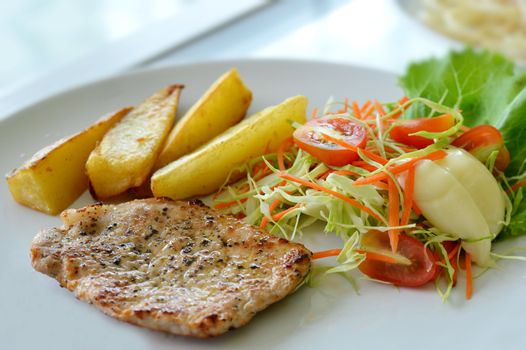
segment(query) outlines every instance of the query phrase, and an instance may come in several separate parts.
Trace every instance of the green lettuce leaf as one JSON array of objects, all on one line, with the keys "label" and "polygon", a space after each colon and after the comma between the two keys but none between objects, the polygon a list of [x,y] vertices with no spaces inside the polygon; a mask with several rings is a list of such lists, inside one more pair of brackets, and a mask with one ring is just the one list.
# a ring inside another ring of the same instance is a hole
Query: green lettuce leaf
[{"label": "green lettuce leaf", "polygon": [[[484,51],[477,52],[472,49],[466,49],[459,52],[452,52],[444,58],[434,58],[419,62],[410,65],[406,73],[400,79],[400,84],[409,98],[423,97],[461,110],[465,119],[464,124],[468,126],[473,126],[481,124],[492,124],[501,130],[511,155],[511,163],[507,173],[516,175],[526,155],[526,142],[523,141],[526,134],[526,130],[522,125],[526,124],[526,73],[517,71],[513,63],[501,55]],[[422,105],[419,110],[413,111],[413,114],[425,115],[429,112]]]},{"label": "green lettuce leaf", "polygon": [[[485,51],[477,51],[469,48],[462,51],[452,52],[442,58],[434,58],[411,64],[399,82],[408,98],[422,97],[439,102],[447,106],[460,109],[464,117],[464,125],[473,126],[481,124],[490,124],[500,129],[511,157],[510,164],[506,172],[508,176],[518,175],[526,158],[526,73],[517,69],[513,63],[502,55]],[[516,208],[515,213],[509,225],[503,233],[503,237],[526,235],[526,198]],[[409,117],[424,116],[431,112],[427,107],[420,106],[420,108],[412,110]]]}]

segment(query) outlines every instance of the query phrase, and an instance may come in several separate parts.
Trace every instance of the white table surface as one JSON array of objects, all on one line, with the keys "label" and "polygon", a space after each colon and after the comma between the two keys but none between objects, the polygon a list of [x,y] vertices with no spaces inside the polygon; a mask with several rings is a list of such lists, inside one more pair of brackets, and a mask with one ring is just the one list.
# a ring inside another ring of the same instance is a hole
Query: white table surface
[{"label": "white table surface", "polygon": [[[444,53],[460,45],[428,29],[406,11],[401,4],[411,4],[415,0],[292,0],[270,1],[243,0],[226,2],[231,6],[236,6],[237,20],[228,22],[210,32],[206,32],[188,42],[175,35],[155,37],[155,25],[142,31],[90,53],[75,62],[68,64],[0,99],[0,119],[24,107],[53,94],[93,80],[131,70],[170,65],[186,62],[217,60],[232,58],[286,58],[308,60],[321,60],[347,63],[400,73],[410,61]],[[199,23],[185,25],[197,34],[207,19],[205,15]],[[181,23],[177,23],[172,29],[181,28]],[[166,24],[159,23],[158,28],[165,28]]]}]

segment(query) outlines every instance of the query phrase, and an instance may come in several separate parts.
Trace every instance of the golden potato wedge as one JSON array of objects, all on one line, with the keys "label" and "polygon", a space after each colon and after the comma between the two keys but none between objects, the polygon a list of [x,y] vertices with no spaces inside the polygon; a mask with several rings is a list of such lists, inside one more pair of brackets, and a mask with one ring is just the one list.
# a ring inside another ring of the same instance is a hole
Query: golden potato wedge
[{"label": "golden potato wedge", "polygon": [[85,172],[85,164],[90,154],[109,129],[122,119],[132,108],[125,108],[101,120],[82,131],[70,137],[61,140],[39,151],[29,160],[20,167],[7,176],[8,185],[14,199],[21,204],[48,214],[55,215],[65,209],[88,188],[88,178]]},{"label": "golden potato wedge", "polygon": [[307,98],[303,96],[297,96],[287,99],[283,103],[265,109],[238,124],[195,151],[171,163],[155,172],[152,177],[151,182],[152,190],[155,196],[162,196],[174,199],[181,199],[214,192],[225,182],[231,170],[253,158],[276,150],[283,141],[292,135],[293,129],[288,120],[304,123],[306,119]]},{"label": "golden potato wedge", "polygon": [[236,69],[232,69],[217,79],[210,87],[175,126],[168,137],[154,168],[158,169],[186,154],[191,152],[237,123],[244,118],[252,100],[252,92],[245,86]]},{"label": "golden potato wedge", "polygon": [[112,129],[105,135],[101,142],[90,155],[86,164],[86,168],[93,191],[96,197],[101,199],[111,197],[124,192],[130,188],[140,186],[151,173],[154,164],[169,132],[174,122],[182,85],[173,85],[159,91],[147,99],[124,118]]}]

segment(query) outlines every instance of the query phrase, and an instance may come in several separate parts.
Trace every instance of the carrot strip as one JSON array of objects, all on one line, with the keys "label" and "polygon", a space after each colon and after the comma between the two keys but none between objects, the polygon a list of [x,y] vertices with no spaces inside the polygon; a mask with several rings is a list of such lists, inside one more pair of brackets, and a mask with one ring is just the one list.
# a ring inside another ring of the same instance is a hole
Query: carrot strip
[{"label": "carrot strip", "polygon": [[293,142],[292,138],[286,138],[280,145],[277,152],[277,157],[279,169],[283,171],[285,170],[284,159],[284,154],[285,150],[286,150],[292,146]]},{"label": "carrot strip", "polygon": [[215,209],[222,209],[227,208],[239,203],[239,202],[243,203],[247,201],[249,199],[247,198],[243,198],[238,201],[234,201],[226,202],[219,203],[215,205],[214,206]]},{"label": "carrot strip", "polygon": [[457,253],[460,248],[461,244],[459,242],[451,251],[448,255],[448,259],[449,259],[451,263],[451,261],[453,258]]},{"label": "carrot strip", "polygon": [[470,254],[466,252],[465,260],[466,270],[466,299],[469,300],[472,298],[473,290],[473,286],[472,265],[472,261],[471,256]]},{"label": "carrot strip", "polygon": [[382,105],[377,101],[375,101],[374,106],[375,104],[375,108],[378,112],[380,116],[385,116],[386,114],[386,112]]},{"label": "carrot strip", "polygon": [[[357,153],[359,148],[357,146],[347,143],[344,141],[322,133],[322,137],[326,140],[330,141],[342,147],[353,151]],[[382,157],[364,149],[360,149],[364,155],[373,160],[383,165],[385,165],[388,161],[388,160]]]},{"label": "carrot strip", "polygon": [[[395,181],[390,177],[388,179],[388,196],[389,194],[388,211],[389,215],[388,218],[389,226],[399,226],[399,204],[400,200],[398,192]],[[393,253],[396,253],[398,245],[399,235],[399,229],[389,229],[388,232],[390,244]]]},{"label": "carrot strip", "polygon": [[340,109],[335,112],[339,114],[347,113],[349,109],[349,101],[347,97],[346,97],[344,101],[344,105],[343,108]]},{"label": "carrot strip", "polygon": [[412,209],[415,213],[417,216],[421,216],[422,215],[422,211],[421,210],[415,201],[413,199],[412,204]]},{"label": "carrot strip", "polygon": [[376,107],[375,104],[371,104],[369,108],[364,112],[362,114],[364,117],[364,119],[367,119],[371,116],[374,111]]},{"label": "carrot strip", "polygon": [[[281,202],[278,198],[271,203],[269,207],[269,212],[271,216],[272,214],[272,212],[278,207]],[[266,227],[269,221],[268,217],[264,216],[261,222],[259,227],[263,229],[264,228]]]},{"label": "carrot strip", "polygon": [[333,256],[337,256],[341,253],[341,249],[331,249],[327,250],[315,252],[314,252],[311,258],[314,260]]},{"label": "carrot strip", "polygon": [[[398,263],[396,259],[379,253],[368,251],[361,249],[357,249],[354,251],[361,254],[365,254],[366,259],[379,261],[391,264],[396,264]],[[328,250],[320,251],[313,253],[312,258],[313,260],[335,256],[337,256],[341,253],[341,249],[330,249]]]},{"label": "carrot strip", "polygon": [[399,105],[403,105],[404,104],[410,100],[410,98],[406,96],[403,96],[398,102]]},{"label": "carrot strip", "polygon": [[516,183],[512,186],[511,187],[511,191],[516,191],[520,188],[526,186],[526,180],[522,180],[524,181],[520,181]]},{"label": "carrot strip", "polygon": [[456,257],[455,259],[450,260],[452,266],[454,270],[453,279],[453,286],[456,286],[458,278],[458,265]]},{"label": "carrot strip", "polygon": [[261,221],[260,226],[259,224],[259,228],[263,229],[267,226],[269,221],[268,217],[264,216]]},{"label": "carrot strip", "polygon": [[364,161],[356,161],[352,163],[352,165],[363,169],[371,172],[377,170],[377,167],[374,166]]},{"label": "carrot strip", "polygon": [[[416,162],[423,160],[436,160],[444,158],[448,154],[444,151],[440,150],[430,154],[426,156],[414,158],[407,162],[402,164],[396,165],[389,167],[388,171],[394,174],[398,174],[402,172],[406,171],[413,167]],[[386,172],[382,172],[377,174],[367,177],[359,179],[354,182],[355,185],[360,185],[371,184],[380,181],[385,180],[389,177]]]},{"label": "carrot strip", "polygon": [[352,108],[354,116],[358,119],[363,119],[360,108],[359,107],[356,101],[353,101],[352,104]]},{"label": "carrot strip", "polygon": [[415,168],[414,166],[409,169],[405,185],[404,194],[404,199],[402,217],[400,223],[401,226],[407,225],[409,222],[410,215],[413,203],[414,184],[415,172]]},{"label": "carrot strip", "polygon": [[258,181],[259,180],[260,180],[266,176],[271,174],[273,173],[271,169],[267,168],[266,168],[262,170],[261,171],[254,175],[254,180]]},{"label": "carrot strip", "polygon": [[[406,102],[410,100],[407,96],[403,96],[398,102],[398,105],[399,107],[406,103]],[[396,119],[400,117],[401,116],[403,111],[400,108],[400,110],[393,114],[394,115],[390,118]]]},{"label": "carrot strip", "polygon": [[312,116],[311,114],[312,119],[317,119],[318,115],[317,117],[318,112],[318,108],[314,107],[312,111]]},{"label": "carrot strip", "polygon": [[277,175],[282,178],[305,186],[313,189],[327,193],[346,202],[355,207],[367,213],[385,224],[385,219],[373,211],[369,208],[363,205],[357,201],[342,194],[317,184],[301,178],[282,172],[278,172]]},{"label": "carrot strip", "polygon": [[388,190],[388,185],[383,182],[377,182],[379,183],[375,183],[374,186],[380,189],[384,190]]},{"label": "carrot strip", "polygon": [[322,179],[325,180],[330,174],[335,172],[334,170],[330,169],[320,175],[318,178],[318,179]]},{"label": "carrot strip", "polygon": [[343,113],[347,113],[349,109],[349,101],[348,97],[345,97],[344,102],[344,106]]},{"label": "carrot strip", "polygon": [[272,216],[272,218],[274,221],[278,221],[283,217],[289,213],[293,210],[298,208],[301,206],[299,203],[295,205]]},{"label": "carrot strip", "polygon": [[365,102],[362,106],[360,110],[361,114],[362,115],[368,116],[367,115],[363,113],[368,110],[367,109],[371,106],[371,101],[369,100]]},{"label": "carrot strip", "polygon": [[367,259],[379,261],[391,264],[396,264],[399,262],[394,258],[389,256],[374,252],[358,249],[354,250],[358,253],[365,254]]},{"label": "carrot strip", "polygon": [[333,172],[336,174],[341,175],[360,176],[361,175],[357,173],[349,170],[338,170]]}]

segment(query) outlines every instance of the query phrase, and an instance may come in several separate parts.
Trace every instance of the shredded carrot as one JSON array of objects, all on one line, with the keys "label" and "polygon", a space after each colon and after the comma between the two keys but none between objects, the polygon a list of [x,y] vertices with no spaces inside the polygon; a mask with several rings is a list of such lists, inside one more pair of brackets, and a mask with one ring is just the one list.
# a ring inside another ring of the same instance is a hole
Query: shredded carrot
[{"label": "shredded carrot", "polygon": [[369,208],[363,205],[357,201],[342,194],[325,187],[301,178],[282,172],[278,172],[277,175],[282,178],[305,186],[313,189],[327,193],[346,202],[359,209],[367,213],[383,223],[386,223],[384,218],[383,218]]},{"label": "shredded carrot", "polygon": [[272,174],[273,173],[271,169],[267,168],[264,168],[256,174],[254,176],[254,180],[258,181],[259,180],[260,180],[268,175]]},{"label": "shredded carrot", "polygon": [[[395,181],[390,177],[388,179],[388,193],[389,197],[388,206],[388,218],[389,226],[399,226],[399,204],[400,200],[398,192]],[[399,229],[389,229],[388,232],[390,244],[393,253],[396,253],[398,245],[399,235]]]},{"label": "shredded carrot", "polygon": [[362,114],[364,117],[364,119],[367,119],[371,117],[372,115],[372,114],[376,108],[375,104],[371,104],[368,109],[364,112],[362,112]]},{"label": "shredded carrot", "polygon": [[318,180],[319,179],[325,180],[330,174],[335,172],[335,170],[330,169],[326,171],[325,172],[318,176]]},{"label": "shredded carrot", "polygon": [[316,108],[313,108],[312,113],[312,119],[317,119],[318,115],[317,117],[318,112],[318,108],[314,107]]},{"label": "shredded carrot", "polygon": [[285,170],[284,159],[284,153],[287,149],[291,147],[293,143],[293,139],[291,138],[286,138],[280,145],[277,152],[277,157],[279,169],[283,171]]},{"label": "shredded carrot", "polygon": [[410,98],[406,96],[403,96],[398,102],[399,105],[403,105],[404,104],[410,100]]},{"label": "shredded carrot", "polygon": [[472,261],[471,256],[470,254],[466,252],[465,260],[466,270],[466,299],[469,300],[472,298],[473,290],[473,286],[472,265]]},{"label": "shredded carrot", "polygon": [[[278,207],[281,202],[278,198],[271,203],[269,207],[269,212],[271,216],[272,214],[272,212]],[[269,221],[268,217],[264,216],[261,222],[259,227],[263,229],[264,228],[266,227]]]},{"label": "shredded carrot", "polygon": [[365,102],[362,106],[360,110],[361,114],[362,115],[366,117],[367,115],[368,114],[364,114],[371,105],[371,101],[369,100]]},{"label": "shredded carrot", "polygon": [[[452,278],[453,286],[455,286],[457,282],[458,274],[458,268],[456,256],[461,246],[460,242],[455,245],[455,247],[448,253],[447,257],[446,257],[452,267],[454,271]],[[443,259],[439,262],[436,264],[445,263],[445,259]]]},{"label": "shredded carrot", "polygon": [[225,192],[224,190],[219,190],[212,196],[212,200],[213,198],[214,200],[218,198],[221,194]]},{"label": "shredded carrot", "polygon": [[466,132],[472,129],[467,126],[463,125],[460,127],[460,130],[464,131],[462,132]]},{"label": "shredded carrot", "polygon": [[402,105],[406,103],[406,102],[410,100],[407,96],[403,96],[398,102],[398,111],[392,115],[394,116],[390,117],[393,119],[397,119],[398,118],[402,115],[403,111],[401,108]]},{"label": "shredded carrot", "polygon": [[357,102],[355,101],[353,101],[352,104],[352,108],[354,116],[358,119],[362,119],[362,116],[361,111],[359,107]]},{"label": "shredded carrot", "polygon": [[511,187],[511,191],[516,191],[520,188],[526,186],[526,180],[522,180],[524,181],[520,181],[516,183],[512,186]]},{"label": "shredded carrot", "polygon": [[385,116],[386,114],[386,112],[382,105],[377,101],[375,101],[374,105],[376,110],[377,110],[380,116]]},{"label": "shredded carrot", "polygon": [[331,249],[327,250],[315,252],[314,252],[311,258],[314,260],[328,257],[337,256],[341,253],[341,249]]},{"label": "shredded carrot", "polygon": [[[348,143],[344,141],[322,133],[322,137],[326,140],[330,141],[340,146],[358,153],[358,147],[354,145]],[[360,149],[364,155],[373,160],[383,165],[385,165],[388,161],[388,160],[382,157],[364,149]]]},{"label": "shredded carrot", "polygon": [[412,204],[412,208],[413,210],[417,216],[421,216],[422,215],[422,211],[421,210],[415,201],[413,199]]},{"label": "shredded carrot", "polygon": [[[272,190],[277,189],[275,188],[280,187],[286,185],[286,181],[281,181],[281,182],[275,185],[270,188]],[[287,193],[291,194],[288,192],[287,192]]]},{"label": "shredded carrot", "polygon": [[274,215],[273,214],[272,218],[274,221],[278,221],[283,217],[292,211],[302,206],[299,203],[295,205]]},{"label": "shredded carrot", "polygon": [[[389,167],[388,171],[393,174],[398,174],[402,172],[406,171],[413,167],[416,162],[423,160],[436,160],[444,158],[448,154],[444,151],[440,150],[430,154],[426,156],[414,158],[407,162]],[[367,177],[359,179],[354,182],[355,185],[363,185],[375,183],[379,181],[385,180],[389,177],[386,172],[382,172],[377,174]]]},{"label": "shredded carrot", "polygon": [[[396,264],[399,262],[395,258],[378,253],[364,250],[362,249],[357,249],[354,251],[361,254],[365,254],[366,259],[379,261],[391,264]],[[328,250],[320,251],[313,253],[312,258],[313,260],[335,256],[337,256],[341,253],[341,249],[330,249]]]},{"label": "shredded carrot", "polygon": [[391,264],[396,264],[399,262],[394,258],[389,256],[374,252],[359,249],[354,250],[358,253],[364,254],[366,255],[366,259],[379,261]]},{"label": "shredded carrot", "polygon": [[364,161],[360,161],[362,160],[358,161],[354,161],[352,164],[352,165],[363,169],[371,172],[377,170],[377,167],[374,166]]},{"label": "shredded carrot", "polygon": [[240,220],[245,218],[246,217],[243,213],[239,212],[241,213],[234,214],[233,216],[238,219]]},{"label": "shredded carrot", "polygon": [[359,176],[361,175],[357,173],[350,170],[338,170],[333,172],[336,174],[341,175]]},{"label": "shredded carrot", "polygon": [[403,226],[408,224],[413,203],[414,184],[415,170],[415,166],[409,168],[404,190],[404,199],[402,216],[401,220],[400,225]]},{"label": "shredded carrot", "polygon": [[384,190],[388,190],[388,185],[383,182],[378,182],[373,185],[374,186],[380,189]]},{"label": "shredded carrot", "polygon": [[458,278],[458,263],[456,258],[450,260],[452,266],[454,270],[453,279],[453,286],[456,286]]},{"label": "shredded carrot", "polygon": [[349,101],[347,97],[346,97],[344,101],[344,105],[343,108],[340,109],[336,111],[336,113],[341,114],[347,113],[349,109]]},{"label": "shredded carrot", "polygon": [[[417,149],[405,146],[398,145],[398,148],[406,152],[412,152],[416,150]],[[384,145],[385,152],[386,151],[392,153],[398,152],[392,148],[388,146]]]},{"label": "shredded carrot", "polygon": [[261,221],[260,226],[259,224],[259,228],[263,229],[267,226],[269,221],[268,217],[264,216]]},{"label": "shredded carrot", "polygon": [[243,198],[238,201],[234,201],[226,202],[219,203],[215,205],[214,206],[215,209],[222,209],[230,207],[239,203],[243,203],[247,201],[249,199],[247,198]]}]

